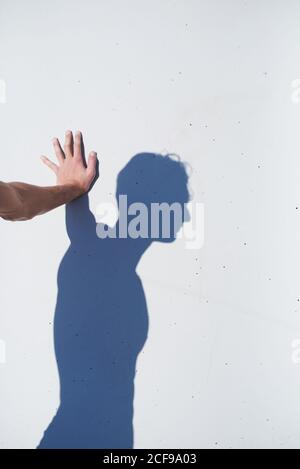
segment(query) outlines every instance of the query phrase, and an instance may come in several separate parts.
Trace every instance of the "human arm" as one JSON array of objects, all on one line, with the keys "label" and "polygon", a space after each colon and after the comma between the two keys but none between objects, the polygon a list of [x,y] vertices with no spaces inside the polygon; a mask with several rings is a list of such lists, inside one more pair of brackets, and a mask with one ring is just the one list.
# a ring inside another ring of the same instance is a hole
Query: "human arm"
[{"label": "human arm", "polygon": [[52,163],[47,157],[43,156],[42,161],[56,174],[57,182],[56,186],[45,187],[41,187],[21,182],[16,182],[6,183],[0,182],[0,217],[9,220],[27,220],[51,210],[59,206],[67,203],[75,199],[88,191],[95,178],[96,172],[97,157],[95,152],[90,153],[87,165],[85,164],[84,157],[82,150],[82,136],[80,132],[76,132],[74,140],[72,131],[66,131],[64,150],[62,149],[58,138],[53,139],[54,150],[59,164]]}]

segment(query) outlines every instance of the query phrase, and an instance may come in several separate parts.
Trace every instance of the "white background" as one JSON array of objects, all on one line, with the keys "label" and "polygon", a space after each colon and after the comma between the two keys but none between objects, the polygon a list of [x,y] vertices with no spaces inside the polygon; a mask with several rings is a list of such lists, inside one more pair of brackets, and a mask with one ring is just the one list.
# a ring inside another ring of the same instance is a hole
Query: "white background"
[{"label": "white background", "polygon": [[[146,293],[150,318],[149,339],[138,361],[135,402],[135,447],[162,448],[213,448],[300,447],[300,364],[292,360],[292,341],[300,337],[300,106],[297,95],[293,94],[292,82],[300,77],[300,3],[296,0],[72,0],[0,0],[0,78],[6,82],[6,103],[0,103],[0,180],[19,180],[44,185],[54,183],[53,175],[38,160],[40,153],[52,156],[51,137],[63,137],[65,129],[82,129],[88,150],[98,150],[102,175],[90,195],[93,210],[101,201],[113,201],[117,173],[136,152],[176,152],[194,168],[190,182],[195,201],[205,203],[205,245],[200,251],[187,250],[181,239],[172,245],[156,244],[147,251],[138,268]],[[0,222],[0,338],[6,344],[6,363],[0,364],[0,448],[30,448],[36,446],[58,405],[58,380],[53,347],[52,324],[56,297],[56,272],[67,245],[63,208],[29,222],[20,223]]]}]

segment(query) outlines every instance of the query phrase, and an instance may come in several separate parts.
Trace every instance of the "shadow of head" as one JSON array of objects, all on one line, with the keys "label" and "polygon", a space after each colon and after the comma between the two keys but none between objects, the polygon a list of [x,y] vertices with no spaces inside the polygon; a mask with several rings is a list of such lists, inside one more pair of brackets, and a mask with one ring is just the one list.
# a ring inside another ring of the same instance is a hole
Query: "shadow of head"
[{"label": "shadow of head", "polygon": [[119,215],[123,218],[123,211],[128,210],[128,215],[127,219],[129,235],[131,237],[151,238],[152,241],[171,242],[176,238],[176,234],[184,223],[191,219],[186,205],[189,201],[188,180],[186,165],[175,155],[164,155],[152,153],[139,153],[132,158],[120,172],[117,179],[117,186],[116,195],[119,207]]}]

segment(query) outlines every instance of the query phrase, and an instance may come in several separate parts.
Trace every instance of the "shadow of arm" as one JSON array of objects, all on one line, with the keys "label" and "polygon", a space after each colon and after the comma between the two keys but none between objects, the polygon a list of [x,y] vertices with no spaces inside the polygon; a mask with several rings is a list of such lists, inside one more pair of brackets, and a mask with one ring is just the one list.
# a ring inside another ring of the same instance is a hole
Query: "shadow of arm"
[{"label": "shadow of arm", "polygon": [[87,242],[97,238],[96,231],[96,221],[94,216],[90,210],[89,205],[89,197],[87,193],[85,195],[68,204],[66,207],[66,226],[68,235],[71,243],[87,243]]}]

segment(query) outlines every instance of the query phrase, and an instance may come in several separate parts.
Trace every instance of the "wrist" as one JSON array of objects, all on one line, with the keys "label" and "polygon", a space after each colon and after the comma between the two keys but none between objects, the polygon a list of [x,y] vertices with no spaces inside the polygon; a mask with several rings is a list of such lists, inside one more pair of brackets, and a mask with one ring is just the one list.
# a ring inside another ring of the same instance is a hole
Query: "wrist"
[{"label": "wrist", "polygon": [[82,195],[86,192],[85,188],[78,184],[74,183],[67,183],[65,184],[60,184],[59,186],[63,188],[66,192],[67,197],[70,201],[81,196]]}]

